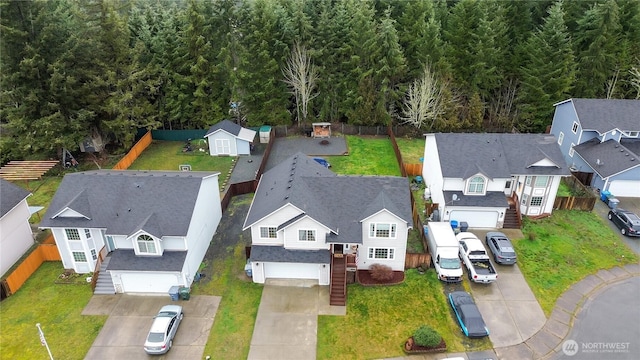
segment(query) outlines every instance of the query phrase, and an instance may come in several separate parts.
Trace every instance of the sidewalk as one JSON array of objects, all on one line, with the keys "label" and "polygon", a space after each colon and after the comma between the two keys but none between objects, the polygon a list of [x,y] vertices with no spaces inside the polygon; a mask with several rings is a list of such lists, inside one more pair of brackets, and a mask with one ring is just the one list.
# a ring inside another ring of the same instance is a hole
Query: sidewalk
[{"label": "sidewalk", "polygon": [[562,352],[562,345],[583,305],[587,299],[597,296],[600,292],[608,287],[630,278],[640,276],[640,264],[632,264],[622,267],[618,267],[607,270],[601,270],[594,275],[589,276],[577,283],[572,285],[558,300],[553,311],[542,329],[521,344],[479,352],[461,353],[446,353],[400,357],[388,360],[398,360],[402,359],[411,360],[423,359],[428,360],[433,360],[457,357],[470,360],[481,359],[551,359],[557,354]]}]

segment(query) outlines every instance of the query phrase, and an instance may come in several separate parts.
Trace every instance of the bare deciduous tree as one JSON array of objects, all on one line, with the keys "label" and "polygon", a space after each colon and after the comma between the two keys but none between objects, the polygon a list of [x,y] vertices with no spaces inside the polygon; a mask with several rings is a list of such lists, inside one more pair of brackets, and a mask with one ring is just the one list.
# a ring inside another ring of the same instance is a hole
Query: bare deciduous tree
[{"label": "bare deciduous tree", "polygon": [[295,96],[297,113],[298,124],[306,122],[308,115],[308,107],[309,101],[316,97],[320,93],[314,91],[318,77],[317,69],[311,61],[306,48],[296,43],[284,69],[283,68],[284,82],[288,84],[291,89],[291,93]]},{"label": "bare deciduous tree", "polygon": [[629,81],[631,85],[636,91],[636,99],[640,99],[640,70],[636,67],[632,67],[629,71],[631,75],[631,79]]},{"label": "bare deciduous tree", "polygon": [[423,74],[421,78],[414,81],[407,90],[400,119],[403,123],[412,125],[418,128],[423,128],[430,119],[431,123],[427,127],[432,128],[436,119],[443,111],[443,84],[438,80],[428,64],[425,65]]}]

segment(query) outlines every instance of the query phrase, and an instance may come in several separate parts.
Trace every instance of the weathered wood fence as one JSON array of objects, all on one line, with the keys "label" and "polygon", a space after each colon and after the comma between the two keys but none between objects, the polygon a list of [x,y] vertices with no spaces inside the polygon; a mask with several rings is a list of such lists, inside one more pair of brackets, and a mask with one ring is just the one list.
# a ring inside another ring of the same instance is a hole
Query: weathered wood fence
[{"label": "weathered wood fence", "polygon": [[427,268],[431,266],[431,257],[429,253],[407,253],[405,257],[405,269],[416,268],[419,266],[423,266]]},{"label": "weathered wood fence", "polygon": [[553,208],[555,210],[573,210],[592,211],[597,200],[597,196],[592,193],[590,189],[585,186],[574,176],[570,176],[562,179],[572,190],[575,195],[573,196],[556,196]]}]

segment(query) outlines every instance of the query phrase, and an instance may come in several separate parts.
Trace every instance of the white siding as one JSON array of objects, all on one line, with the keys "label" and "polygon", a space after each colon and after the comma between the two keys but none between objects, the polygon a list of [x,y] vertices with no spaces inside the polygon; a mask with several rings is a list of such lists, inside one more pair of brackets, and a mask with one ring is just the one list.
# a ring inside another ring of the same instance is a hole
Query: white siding
[{"label": "white siding", "polygon": [[434,203],[442,203],[443,177],[439,159],[439,155],[434,134],[427,134],[425,142],[425,150],[424,154],[422,174],[425,184],[430,190],[432,199]]},{"label": "white siding", "polygon": [[[302,249],[306,250],[325,249],[329,249],[330,245],[325,242],[327,234],[330,230],[313,219],[306,217],[284,229],[284,247],[288,249]],[[299,237],[298,230],[315,230],[316,241],[299,241]]]},{"label": "white siding", "polygon": [[[396,216],[386,211],[383,211],[362,221],[363,242],[363,246],[359,246],[358,253],[358,269],[367,269],[374,264],[381,264],[386,265],[397,271],[404,271],[405,259],[407,240],[407,224]],[[369,237],[369,227],[371,223],[391,223],[396,224],[396,238],[373,238]],[[368,259],[369,248],[394,248],[394,259]]]},{"label": "white siding", "polygon": [[162,238],[162,246],[165,252],[166,251],[183,251],[187,249],[186,237],[172,237],[168,236]]},{"label": "white siding", "polygon": [[301,214],[301,211],[293,206],[288,204],[251,226],[251,232],[252,244],[261,245],[284,245],[284,236],[282,231],[278,232],[276,239],[262,239],[260,236],[260,227],[277,227],[287,221]]},{"label": "white siding", "polygon": [[29,223],[30,214],[26,200],[22,200],[18,205],[8,212],[0,220],[0,275],[3,275],[34,243],[33,237]]}]

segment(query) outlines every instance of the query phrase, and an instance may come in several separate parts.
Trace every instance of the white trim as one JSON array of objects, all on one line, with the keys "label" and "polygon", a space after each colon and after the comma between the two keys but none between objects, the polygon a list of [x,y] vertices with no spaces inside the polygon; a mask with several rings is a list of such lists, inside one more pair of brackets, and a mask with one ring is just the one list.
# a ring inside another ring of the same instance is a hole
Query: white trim
[{"label": "white trim", "polygon": [[[370,260],[395,260],[395,247],[368,247],[367,250],[367,259]],[[380,258],[375,256],[376,252],[376,250],[386,250],[387,252],[387,257],[385,258]]]}]

